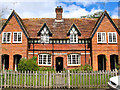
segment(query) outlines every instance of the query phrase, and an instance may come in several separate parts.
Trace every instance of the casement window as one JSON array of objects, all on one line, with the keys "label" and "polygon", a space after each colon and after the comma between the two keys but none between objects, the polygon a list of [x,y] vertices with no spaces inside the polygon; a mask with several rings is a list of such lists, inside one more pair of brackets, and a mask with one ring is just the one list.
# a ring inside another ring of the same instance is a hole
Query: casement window
[{"label": "casement window", "polygon": [[22,32],[13,32],[13,43],[22,43]]},{"label": "casement window", "polygon": [[69,54],[68,57],[68,61],[67,59],[68,65],[68,66],[71,65],[80,65],[81,64],[80,55],[81,54]]},{"label": "casement window", "polygon": [[117,36],[116,32],[108,32],[108,43],[117,43]]},{"label": "casement window", "polygon": [[70,43],[78,43],[78,34],[77,30],[75,30],[74,26],[70,32]]},{"label": "casement window", "polygon": [[49,54],[39,54],[38,57],[38,65],[51,65],[51,55]]},{"label": "casement window", "polygon": [[11,32],[3,32],[2,37],[2,43],[11,43]]},{"label": "casement window", "polygon": [[97,43],[106,43],[106,32],[97,32]]},{"label": "casement window", "polygon": [[49,43],[49,32],[45,26],[41,32],[41,43]]}]

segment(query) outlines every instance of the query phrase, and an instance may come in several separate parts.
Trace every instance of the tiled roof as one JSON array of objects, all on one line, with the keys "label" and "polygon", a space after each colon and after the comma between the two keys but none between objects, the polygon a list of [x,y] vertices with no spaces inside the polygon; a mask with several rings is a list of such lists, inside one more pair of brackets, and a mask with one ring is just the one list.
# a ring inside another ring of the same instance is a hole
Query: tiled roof
[{"label": "tiled roof", "polygon": [[[45,23],[46,23],[50,30],[52,34],[52,37],[50,38],[59,39],[67,39],[67,34],[73,24],[75,24],[77,28],[78,28],[81,33],[81,36],[78,38],[90,38],[91,32],[92,34],[93,28],[94,28],[96,23],[98,19],[94,18],[96,19],[91,18],[93,19],[87,18],[83,19],[79,18],[63,18],[64,20],[64,22],[60,23],[56,23],[55,20],[55,18],[25,18],[27,19],[23,19],[21,20],[24,25],[25,28],[31,39],[32,38],[40,38],[40,36],[37,36],[38,31],[39,31],[44,24]],[[120,19],[112,19],[115,24],[118,28],[120,31],[120,24],[119,26]],[[5,19],[4,18],[3,23],[7,20]]]},{"label": "tiled roof", "polygon": [[95,24],[97,20],[98,19],[81,19],[77,18],[73,19],[64,18],[63,20],[65,21],[60,23],[61,22],[58,22],[56,23],[54,18],[39,18],[37,19],[22,19],[27,31],[28,31],[29,34],[31,38],[39,38],[39,36],[37,36],[37,33],[43,25],[45,23],[46,23],[50,30],[52,34],[52,38],[57,39],[65,39],[67,38],[67,34],[73,24],[74,23],[81,33],[80,39],[81,38],[89,38],[92,30],[93,29]]}]

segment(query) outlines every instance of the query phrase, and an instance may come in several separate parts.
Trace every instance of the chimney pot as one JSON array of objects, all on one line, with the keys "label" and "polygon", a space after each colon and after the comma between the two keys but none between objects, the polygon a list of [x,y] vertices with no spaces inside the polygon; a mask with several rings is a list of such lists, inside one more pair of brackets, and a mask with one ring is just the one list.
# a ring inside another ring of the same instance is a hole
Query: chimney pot
[{"label": "chimney pot", "polygon": [[56,16],[56,20],[62,20],[62,16],[63,8],[61,6],[57,6],[56,10],[55,8]]}]

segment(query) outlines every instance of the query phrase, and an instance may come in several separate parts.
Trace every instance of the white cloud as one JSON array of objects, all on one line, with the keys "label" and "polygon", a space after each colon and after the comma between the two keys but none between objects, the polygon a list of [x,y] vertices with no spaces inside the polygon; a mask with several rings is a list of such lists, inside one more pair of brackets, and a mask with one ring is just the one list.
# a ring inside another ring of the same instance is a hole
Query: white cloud
[{"label": "white cloud", "polygon": [[[116,7],[111,13],[111,17],[114,18],[118,18],[118,7]],[[119,18],[120,18],[120,17],[119,16]]]},{"label": "white cloud", "polygon": [[[89,11],[82,7],[82,8],[78,5],[82,5],[81,4],[85,6],[87,6],[97,3],[95,2],[99,0],[90,0],[92,1],[85,0],[83,3],[82,0],[65,0],[66,4],[68,2],[76,2],[76,6],[75,4],[68,5],[60,2],[62,1],[60,0],[35,0],[34,1],[34,2],[27,2],[28,1],[26,0],[26,2],[22,2],[24,0],[9,0],[11,2],[8,2],[8,0],[4,0],[5,1],[0,3],[0,8],[3,8],[4,12],[4,14],[3,18],[8,18],[9,14],[10,16],[11,10],[12,9],[13,11],[13,9],[18,13],[21,18],[55,18],[55,8],[58,6],[62,6],[64,10],[63,17],[66,18],[80,18],[80,16],[82,16],[95,13],[96,12],[101,11],[101,9],[99,8],[97,9],[93,8]],[[114,11],[112,14],[112,17],[115,17],[116,15],[116,14]],[[32,1],[34,0],[30,0],[31,1]],[[4,9],[5,7],[5,11]]]}]

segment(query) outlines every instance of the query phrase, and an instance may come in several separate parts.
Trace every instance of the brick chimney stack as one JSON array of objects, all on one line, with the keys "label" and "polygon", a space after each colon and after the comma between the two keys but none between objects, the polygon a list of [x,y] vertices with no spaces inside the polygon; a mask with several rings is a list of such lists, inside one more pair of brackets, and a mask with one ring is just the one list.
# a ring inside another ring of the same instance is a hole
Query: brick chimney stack
[{"label": "brick chimney stack", "polygon": [[63,8],[61,6],[57,6],[56,10],[55,8],[56,16],[56,20],[62,20],[62,16]]}]

